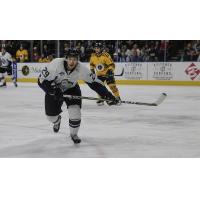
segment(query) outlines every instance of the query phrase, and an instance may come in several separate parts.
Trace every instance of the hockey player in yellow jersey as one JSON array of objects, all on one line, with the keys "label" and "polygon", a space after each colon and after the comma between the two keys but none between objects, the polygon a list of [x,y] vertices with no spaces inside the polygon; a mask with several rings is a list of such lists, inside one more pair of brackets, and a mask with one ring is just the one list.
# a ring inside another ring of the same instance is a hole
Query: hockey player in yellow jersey
[{"label": "hockey player in yellow jersey", "polygon": [[[100,80],[107,84],[110,89],[115,97],[119,100],[118,103],[119,106],[121,104],[120,100],[121,102],[119,91],[116,85],[115,79],[114,76],[115,65],[111,57],[108,53],[104,52],[103,51],[103,47],[101,43],[95,43],[94,49],[95,53],[92,54],[90,60],[90,68],[93,74],[94,72]],[[104,105],[104,102],[102,101],[97,101],[97,104],[100,105]]]}]

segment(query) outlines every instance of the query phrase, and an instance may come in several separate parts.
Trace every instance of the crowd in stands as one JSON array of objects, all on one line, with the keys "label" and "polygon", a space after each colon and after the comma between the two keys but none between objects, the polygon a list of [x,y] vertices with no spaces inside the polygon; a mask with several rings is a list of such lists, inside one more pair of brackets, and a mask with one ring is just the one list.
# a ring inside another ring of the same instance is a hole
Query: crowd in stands
[{"label": "crowd in stands", "polygon": [[[10,41],[5,40],[1,40],[0,42],[0,46],[3,47],[5,47],[8,52],[12,55],[13,59],[17,61],[18,62],[50,62],[55,56],[56,58],[55,54],[54,43],[52,46],[52,42],[55,43],[55,41],[50,42],[49,46],[47,41],[41,48],[41,44],[39,47],[39,43],[34,41],[30,41],[8,40]],[[31,47],[32,45],[32,49]]]},{"label": "crowd in stands", "polygon": [[[181,41],[183,40],[120,40],[116,41],[112,40],[108,40],[104,41],[101,41],[104,47],[103,51],[110,53],[115,62],[137,62],[178,61],[200,61],[200,41],[196,40],[191,41],[187,40]],[[88,62],[92,52],[95,41],[87,40],[79,40],[57,41],[53,40],[45,41],[30,41],[26,40],[22,41],[16,40],[1,40],[0,45],[7,48],[7,50],[13,57],[17,62],[49,62],[55,57],[61,57],[65,55],[69,48],[77,49],[80,53],[80,60],[83,62]]]}]

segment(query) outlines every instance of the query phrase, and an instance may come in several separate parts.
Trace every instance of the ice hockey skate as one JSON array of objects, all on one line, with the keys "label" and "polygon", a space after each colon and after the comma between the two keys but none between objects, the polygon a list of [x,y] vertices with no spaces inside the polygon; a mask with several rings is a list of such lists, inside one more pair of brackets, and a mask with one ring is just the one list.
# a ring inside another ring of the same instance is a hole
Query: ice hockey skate
[{"label": "ice hockey skate", "polygon": [[122,104],[121,99],[120,97],[116,97],[116,98],[118,102],[116,105],[119,106]]},{"label": "ice hockey skate", "polygon": [[76,144],[77,144],[81,143],[81,139],[76,135],[71,135],[71,138],[75,145]]},{"label": "ice hockey skate", "polygon": [[18,87],[17,83],[15,79],[16,78],[12,78],[13,83],[15,87]]},{"label": "ice hockey skate", "polygon": [[53,129],[55,133],[59,132],[61,121],[61,116],[59,115],[58,119],[54,124]]},{"label": "ice hockey skate", "polygon": [[14,86],[17,87],[18,87],[18,85],[15,81],[14,83]]},{"label": "ice hockey skate", "polygon": [[7,87],[7,85],[5,81],[4,83],[0,85],[1,88],[3,88]]},{"label": "ice hockey skate", "polygon": [[96,101],[96,102],[98,106],[103,106],[104,105],[104,101],[100,100]]}]

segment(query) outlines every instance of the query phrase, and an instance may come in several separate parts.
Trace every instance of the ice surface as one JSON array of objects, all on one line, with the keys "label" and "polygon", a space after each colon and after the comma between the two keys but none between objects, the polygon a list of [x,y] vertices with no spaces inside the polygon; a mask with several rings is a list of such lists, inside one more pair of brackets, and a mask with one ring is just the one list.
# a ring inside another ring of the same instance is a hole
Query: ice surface
[{"label": "ice surface", "polygon": [[[157,99],[161,92],[165,92],[169,95],[164,102],[158,107],[152,107],[133,105],[112,106],[112,107],[105,106],[101,107],[96,106],[95,101],[83,100],[82,119],[82,123],[79,134],[82,139],[82,143],[78,146],[74,145],[69,138],[68,121],[68,114],[65,105],[63,108],[61,129],[59,134],[52,133],[52,125],[48,122],[44,113],[44,94],[42,90],[38,88],[36,84],[19,84],[19,88],[14,88],[13,84],[9,84],[7,88],[0,88],[0,157],[200,157],[200,87],[150,86],[119,86],[122,99],[151,102]],[[85,85],[81,85],[83,95],[88,96],[97,96]]]}]

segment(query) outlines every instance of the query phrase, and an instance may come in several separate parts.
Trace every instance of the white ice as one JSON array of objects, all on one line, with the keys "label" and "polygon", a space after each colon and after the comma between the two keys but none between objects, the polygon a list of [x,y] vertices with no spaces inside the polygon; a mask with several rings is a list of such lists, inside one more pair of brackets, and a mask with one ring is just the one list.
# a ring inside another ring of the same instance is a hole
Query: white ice
[{"label": "white ice", "polygon": [[[17,89],[10,83],[7,88],[0,88],[0,157],[98,157],[196,157],[200,157],[200,87],[193,87],[155,86],[119,86],[122,99],[127,100],[143,101],[151,102],[157,99],[161,92],[166,92],[168,96],[161,106],[155,107],[139,106],[135,105],[109,106],[98,107],[94,101],[83,100],[82,119],[82,123],[79,134],[82,139],[82,143],[76,147],[69,138],[68,121],[68,115],[66,106],[63,106],[62,121],[60,133],[56,134],[52,132],[52,125],[48,122],[44,113],[44,92],[34,84],[21,83]],[[97,96],[85,85],[81,85],[83,95],[88,96]]]}]

